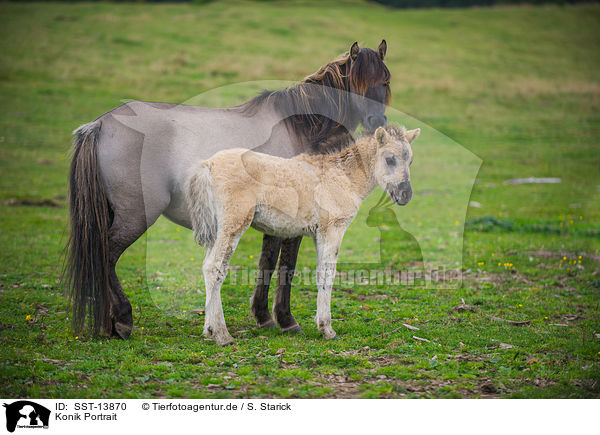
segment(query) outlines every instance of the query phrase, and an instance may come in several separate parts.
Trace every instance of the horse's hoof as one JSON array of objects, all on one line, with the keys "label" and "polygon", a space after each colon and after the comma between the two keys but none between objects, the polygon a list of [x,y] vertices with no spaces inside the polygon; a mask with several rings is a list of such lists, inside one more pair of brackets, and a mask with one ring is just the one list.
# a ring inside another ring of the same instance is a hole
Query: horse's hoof
[{"label": "horse's hoof", "polygon": [[296,324],[286,328],[282,328],[281,331],[287,334],[293,335],[297,335],[302,334],[302,330],[300,326],[301,325]]},{"label": "horse's hoof", "polygon": [[125,340],[129,339],[130,336],[132,331],[132,325],[125,324],[120,322],[116,322],[114,323],[113,332],[113,336]]},{"label": "horse's hoof", "polygon": [[273,319],[270,319],[263,323],[258,323],[257,321],[257,326],[258,328],[267,329],[271,329],[276,327],[276,325]]}]

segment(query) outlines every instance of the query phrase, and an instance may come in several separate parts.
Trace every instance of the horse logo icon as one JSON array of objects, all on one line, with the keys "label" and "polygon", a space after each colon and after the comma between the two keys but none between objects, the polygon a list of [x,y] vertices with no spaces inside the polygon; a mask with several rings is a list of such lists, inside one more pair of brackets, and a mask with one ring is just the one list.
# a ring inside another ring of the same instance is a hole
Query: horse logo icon
[{"label": "horse logo icon", "polygon": [[48,428],[50,415],[51,411],[43,406],[31,401],[22,400],[7,404],[2,404],[6,409],[6,425],[8,432],[14,432],[17,427],[22,428]]}]

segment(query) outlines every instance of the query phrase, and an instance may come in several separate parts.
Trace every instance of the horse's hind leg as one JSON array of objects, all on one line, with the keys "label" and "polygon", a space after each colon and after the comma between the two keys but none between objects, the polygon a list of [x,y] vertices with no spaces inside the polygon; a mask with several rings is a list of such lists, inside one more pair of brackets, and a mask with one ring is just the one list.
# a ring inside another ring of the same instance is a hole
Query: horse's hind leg
[{"label": "horse's hind leg", "polygon": [[283,240],[281,246],[281,251],[279,263],[279,281],[273,304],[273,313],[276,321],[283,332],[300,333],[301,329],[299,325],[291,313],[290,301],[292,280],[294,276],[297,257],[302,238],[301,236],[296,238]]},{"label": "horse's hind leg", "polygon": [[130,215],[125,219],[122,214],[115,214],[109,233],[110,267],[110,313],[112,324],[112,336],[126,339],[130,336],[133,326],[132,308],[128,299],[123,290],[115,270],[117,262],[124,251],[140,237],[145,232],[147,228],[155,219],[150,223],[146,222],[146,218],[143,214],[140,216]]},{"label": "horse's hind leg", "polygon": [[267,328],[276,326],[269,311],[268,304],[268,297],[270,282],[276,266],[281,246],[281,239],[277,237],[264,234],[261,254],[259,262],[259,273],[256,286],[251,301],[251,312],[256,320],[258,327],[263,327]]}]

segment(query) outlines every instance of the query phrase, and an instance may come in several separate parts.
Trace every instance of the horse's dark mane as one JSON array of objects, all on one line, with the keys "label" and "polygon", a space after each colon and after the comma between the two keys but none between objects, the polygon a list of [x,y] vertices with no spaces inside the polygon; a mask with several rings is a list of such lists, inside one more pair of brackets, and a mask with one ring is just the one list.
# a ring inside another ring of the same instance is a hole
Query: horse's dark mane
[{"label": "horse's dark mane", "polygon": [[[308,144],[310,152],[321,153],[338,151],[344,148],[351,142],[352,138],[345,126],[350,120],[348,93],[352,91],[364,96],[370,87],[390,80],[390,73],[377,52],[363,47],[354,61],[348,53],[323,66],[316,72],[308,76],[298,84],[283,90],[267,90],[242,105],[235,108],[245,114],[252,115],[266,103],[271,102],[277,111],[283,114],[295,113],[299,115],[288,116],[284,120],[286,125],[300,141]],[[337,114],[335,120],[321,114],[315,114],[315,108],[324,104],[331,105],[332,112]],[[385,103],[389,104],[390,90],[388,85]]]}]

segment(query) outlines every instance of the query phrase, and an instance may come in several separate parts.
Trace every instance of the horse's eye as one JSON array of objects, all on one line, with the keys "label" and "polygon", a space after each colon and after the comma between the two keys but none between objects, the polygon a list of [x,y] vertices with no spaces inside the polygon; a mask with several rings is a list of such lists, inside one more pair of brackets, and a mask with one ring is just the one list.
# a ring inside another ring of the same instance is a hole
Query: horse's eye
[{"label": "horse's eye", "polygon": [[391,167],[397,166],[396,165],[396,159],[394,156],[390,156],[385,158],[386,162],[387,165]]}]

